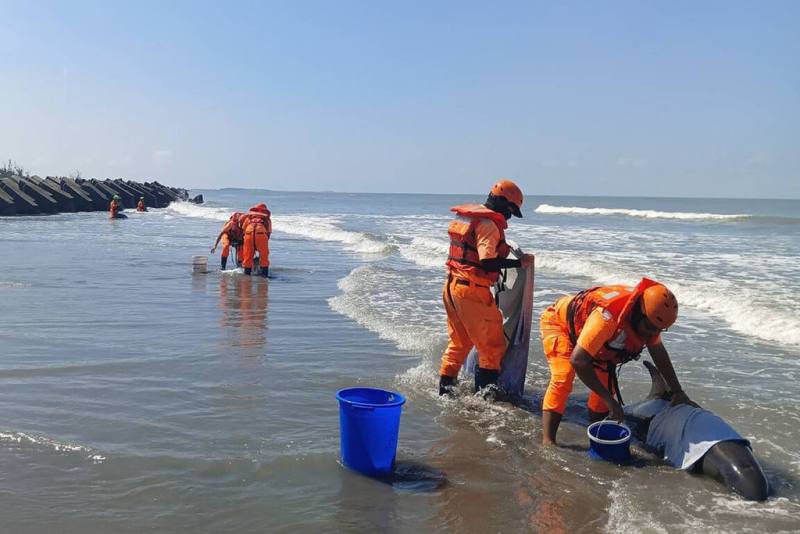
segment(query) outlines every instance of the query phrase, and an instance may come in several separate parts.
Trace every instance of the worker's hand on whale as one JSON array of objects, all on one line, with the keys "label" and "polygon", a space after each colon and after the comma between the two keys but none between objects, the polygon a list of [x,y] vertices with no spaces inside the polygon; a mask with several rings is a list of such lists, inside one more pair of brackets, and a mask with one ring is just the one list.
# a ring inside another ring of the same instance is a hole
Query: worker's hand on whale
[{"label": "worker's hand on whale", "polygon": [[613,420],[621,423],[624,419],[624,413],[622,405],[615,399],[610,397],[610,398],[605,400],[606,404],[609,409],[609,414],[607,417],[609,420]]}]

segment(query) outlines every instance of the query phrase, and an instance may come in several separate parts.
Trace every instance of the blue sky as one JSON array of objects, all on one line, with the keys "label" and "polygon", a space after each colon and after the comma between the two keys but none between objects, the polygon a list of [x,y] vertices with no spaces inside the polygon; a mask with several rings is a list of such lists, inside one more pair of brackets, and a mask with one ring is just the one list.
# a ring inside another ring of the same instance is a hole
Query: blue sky
[{"label": "blue sky", "polygon": [[800,187],[800,1],[473,2],[294,1],[278,2],[0,2],[4,31],[0,46],[0,66],[5,74],[0,95],[0,158],[12,158],[37,174],[68,174],[79,169],[84,176],[146,178],[186,187],[253,187],[288,190],[461,193],[483,193],[498,176],[516,179],[526,192],[542,194],[799,198]]}]

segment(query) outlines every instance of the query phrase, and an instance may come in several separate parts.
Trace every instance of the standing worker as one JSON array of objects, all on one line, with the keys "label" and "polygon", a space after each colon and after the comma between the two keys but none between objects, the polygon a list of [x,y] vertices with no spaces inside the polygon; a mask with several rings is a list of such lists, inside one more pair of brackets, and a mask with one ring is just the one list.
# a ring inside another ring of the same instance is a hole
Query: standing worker
[{"label": "standing worker", "polygon": [[221,254],[221,270],[225,270],[231,247],[236,248],[236,262],[237,266],[241,265],[243,260],[243,252],[242,247],[244,234],[240,224],[243,214],[239,212],[235,212],[230,217],[223,227],[216,240],[210,252],[214,253],[221,239],[223,246]]},{"label": "standing worker", "polygon": [[510,249],[505,240],[504,231],[511,216],[522,217],[521,210],[523,195],[518,186],[509,180],[501,180],[493,186],[485,204],[468,204],[451,207],[458,216],[449,225],[450,247],[447,263],[448,277],[443,289],[443,300],[447,315],[449,342],[442,356],[439,390],[440,395],[452,395],[459,371],[473,346],[477,348],[478,368],[475,374],[475,391],[487,388],[488,397],[495,395],[501,362],[507,347],[503,326],[503,318],[490,288],[497,282],[501,269],[530,267],[535,257],[525,253],[521,259],[507,259]]},{"label": "standing worker", "polygon": [[268,277],[269,273],[269,251],[268,242],[272,231],[271,220],[271,214],[264,202],[253,207],[245,214],[241,225],[244,231],[243,248],[243,265],[245,274],[250,275],[253,267],[255,251],[259,252],[259,264],[262,276]]},{"label": "standing worker", "polygon": [[146,212],[147,208],[145,202],[145,197],[141,196],[137,204],[136,210],[139,212]]},{"label": "standing worker", "polygon": [[109,205],[109,218],[113,219],[117,218],[117,214],[122,208],[120,198],[118,194],[114,194],[111,201]]},{"label": "standing worker", "polygon": [[576,373],[591,391],[587,403],[591,421],[598,421],[610,414],[611,419],[622,421],[624,416],[616,380],[616,365],[638,358],[645,346],[673,393],[672,404],[694,404],[684,392],[677,378],[669,356],[661,340],[661,333],[675,322],[678,312],[678,303],[672,292],[663,285],[644,277],[635,288],[621,285],[591,288],[577,294],[564,296],[542,313],[540,323],[542,344],[552,375],[543,400],[543,445],[556,444],[556,435]]}]

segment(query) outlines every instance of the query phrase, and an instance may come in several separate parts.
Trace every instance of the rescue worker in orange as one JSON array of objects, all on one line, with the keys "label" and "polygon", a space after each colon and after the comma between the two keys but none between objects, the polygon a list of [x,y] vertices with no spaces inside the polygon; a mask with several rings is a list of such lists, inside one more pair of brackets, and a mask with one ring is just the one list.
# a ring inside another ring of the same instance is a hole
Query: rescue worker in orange
[{"label": "rescue worker in orange", "polygon": [[112,199],[109,205],[109,218],[116,218],[117,214],[122,208],[122,207],[119,195],[112,195]]},{"label": "rescue worker in orange", "polygon": [[694,404],[682,389],[667,351],[662,342],[661,333],[674,323],[678,314],[678,302],[670,290],[660,283],[644,278],[634,287],[619,285],[591,288],[577,294],[564,296],[543,312],[540,319],[541,337],[545,354],[551,371],[551,378],[543,400],[543,445],[556,444],[556,436],[576,374],[590,390],[588,405],[590,421],[598,421],[610,415],[613,420],[622,421],[624,417],[621,399],[616,381],[616,366],[638,358],[645,347],[673,393],[673,404]]},{"label": "rescue worker in orange", "polygon": [[449,225],[450,249],[447,262],[448,276],[443,289],[443,299],[447,317],[449,342],[442,356],[440,374],[439,395],[452,395],[459,371],[473,346],[477,348],[478,366],[475,376],[475,392],[485,389],[488,398],[496,393],[501,361],[507,348],[502,317],[490,288],[497,282],[501,269],[527,267],[533,263],[533,255],[526,254],[520,259],[507,259],[511,248],[506,244],[504,231],[511,216],[522,217],[521,210],[523,195],[518,186],[509,180],[501,180],[493,186],[485,204],[466,204],[450,208],[458,216]]},{"label": "rescue worker in orange", "polygon": [[221,254],[221,270],[225,270],[230,252],[231,247],[236,248],[236,262],[237,266],[241,265],[243,261],[243,252],[242,248],[244,233],[240,223],[240,219],[243,214],[239,212],[234,212],[222,228],[210,252],[214,254],[220,241],[222,241],[223,247]]},{"label": "rescue worker in orange", "polygon": [[146,212],[147,208],[145,203],[145,199],[142,195],[139,200],[137,204],[136,210],[139,212]]},{"label": "rescue worker in orange", "polygon": [[272,231],[271,220],[271,214],[264,202],[251,208],[242,218],[241,226],[244,230],[243,247],[243,265],[245,274],[250,275],[253,267],[255,252],[259,252],[259,266],[261,270],[261,275],[265,277],[269,276],[269,251],[268,242]]}]

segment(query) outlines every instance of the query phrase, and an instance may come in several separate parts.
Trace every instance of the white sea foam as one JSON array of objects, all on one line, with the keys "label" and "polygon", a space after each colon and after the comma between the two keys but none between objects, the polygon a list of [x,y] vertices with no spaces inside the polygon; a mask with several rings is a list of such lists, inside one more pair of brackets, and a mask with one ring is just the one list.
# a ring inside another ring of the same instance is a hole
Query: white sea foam
[{"label": "white sea foam", "polygon": [[442,268],[447,258],[449,243],[444,240],[425,237],[414,237],[409,244],[398,245],[400,252],[403,257],[422,267],[437,268]]},{"label": "white sea foam", "polygon": [[41,447],[57,452],[61,452],[85,454],[87,458],[96,463],[100,463],[107,458],[93,449],[77,444],[57,441],[47,437],[41,436],[36,436],[21,432],[0,432],[0,442],[9,442],[21,444],[26,444]]},{"label": "white sea foam", "polygon": [[187,217],[197,218],[201,218],[220,221],[227,221],[234,211],[228,208],[204,206],[182,201],[177,201],[169,204],[165,212],[172,213]]},{"label": "white sea foam", "polygon": [[578,207],[556,206],[545,204],[541,204],[535,210],[536,213],[551,214],[602,215],[600,216],[619,215],[652,219],[704,220],[733,220],[750,218],[751,216],[747,214],[725,214],[705,213],[683,212],[667,212],[652,210],[648,210],[617,208],[594,208]]},{"label": "white sea foam", "polygon": [[[329,299],[329,305],[335,311],[349,317],[368,329],[376,333],[382,338],[392,341],[402,350],[422,355],[436,352],[444,339],[444,318],[439,299],[424,300],[419,298],[420,286],[425,281],[404,273],[371,265],[365,265],[355,269],[338,283],[342,293]],[[433,295],[438,295],[434,290]]]},{"label": "white sea foam", "polygon": [[707,280],[688,281],[688,277],[677,278],[673,275],[656,273],[641,273],[634,264],[611,254],[599,254],[591,258],[568,252],[537,253],[536,266],[538,270],[588,278],[598,284],[635,283],[642,274],[650,276],[668,285],[676,295],[680,303],[708,313],[724,321],[735,331],[764,340],[794,346],[800,343],[800,318],[794,313],[790,313],[783,307],[769,306],[762,301],[756,288],[735,284],[723,278]]},{"label": "white sea foam", "polygon": [[341,221],[337,217],[302,215],[289,215],[287,216],[273,216],[273,229],[279,231],[319,241],[339,242],[345,245],[347,249],[364,254],[385,255],[391,254],[395,249],[394,245],[361,232],[345,230],[336,225]]}]

